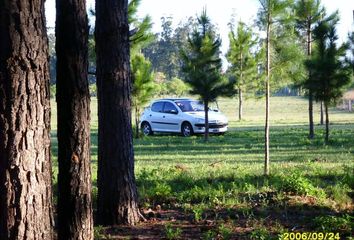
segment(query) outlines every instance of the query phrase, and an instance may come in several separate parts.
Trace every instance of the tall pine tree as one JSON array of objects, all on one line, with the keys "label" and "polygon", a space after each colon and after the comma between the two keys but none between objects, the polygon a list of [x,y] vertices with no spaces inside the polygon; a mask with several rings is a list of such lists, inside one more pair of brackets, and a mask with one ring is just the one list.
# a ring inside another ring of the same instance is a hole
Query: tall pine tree
[{"label": "tall pine tree", "polygon": [[243,95],[245,91],[249,88],[254,85],[255,77],[257,73],[257,66],[256,55],[252,51],[255,46],[256,46],[257,42],[254,38],[254,34],[251,29],[247,27],[245,23],[239,22],[236,32],[231,27],[229,35],[230,48],[227,54],[227,58],[231,65],[229,71],[232,76],[236,78],[236,87],[238,91],[239,106],[238,109],[238,116],[239,120],[242,120],[243,112]]},{"label": "tall pine tree", "polygon": [[320,21],[314,32],[314,37],[317,47],[315,52],[311,60],[307,61],[307,67],[313,71],[314,78],[310,78],[310,83],[313,87],[314,95],[316,99],[324,102],[326,119],[325,143],[329,144],[329,116],[328,109],[330,104],[335,102],[343,95],[343,87],[351,81],[351,66],[344,60],[348,47],[345,43],[339,47],[337,43],[338,39],[336,28],[339,19],[336,13],[333,17]]},{"label": "tall pine tree", "polygon": [[209,104],[211,101],[215,101],[218,96],[227,95],[233,95],[233,82],[230,82],[221,75],[221,67],[222,69],[220,54],[221,39],[216,35],[209,18],[204,9],[202,13],[198,18],[198,26],[189,36],[187,49],[181,49],[181,56],[183,64],[182,70],[186,73],[185,81],[191,86],[191,94],[199,95],[204,104],[205,118],[205,141],[208,141],[209,131],[209,123],[208,118]]},{"label": "tall pine tree", "polygon": [[93,239],[93,212],[92,214],[90,151],[90,96],[88,86],[88,22],[86,10],[86,2],[78,0],[57,0],[56,5],[56,42],[57,64],[57,93],[56,98],[57,102],[58,136],[58,161],[59,165],[58,184],[58,239],[68,239],[85,240]]}]

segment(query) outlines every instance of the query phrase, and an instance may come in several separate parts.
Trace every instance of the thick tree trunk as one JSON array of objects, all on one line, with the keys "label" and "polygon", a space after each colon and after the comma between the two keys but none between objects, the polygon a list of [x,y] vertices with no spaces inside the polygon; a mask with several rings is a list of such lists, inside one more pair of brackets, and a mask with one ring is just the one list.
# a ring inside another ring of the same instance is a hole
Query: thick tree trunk
[{"label": "thick tree trunk", "polygon": [[134,172],[134,158],[132,140],[131,111],[131,85],[130,72],[129,49],[128,0],[101,0],[96,2],[96,42],[97,66],[98,110],[99,129],[98,134],[98,223],[103,225],[122,224],[128,224],[132,225],[138,222],[139,216],[137,193]]},{"label": "thick tree trunk", "polygon": [[[312,86],[309,86],[309,109],[308,107],[309,115],[309,139],[313,139],[315,134],[314,131],[313,109],[313,97]],[[310,57],[312,53],[312,38],[311,25],[310,22],[307,28],[307,53],[308,57]],[[313,77],[312,76],[311,71],[309,71],[309,78]]]},{"label": "thick tree trunk", "polygon": [[270,104],[270,65],[271,67],[270,58],[270,39],[271,29],[270,24],[271,18],[270,14],[268,14],[267,35],[266,52],[267,56],[266,65],[266,106],[265,127],[265,160],[264,175],[269,175],[270,170],[270,162],[269,151],[270,143],[269,134],[270,130],[269,126]]},{"label": "thick tree trunk", "polygon": [[58,239],[68,239],[85,240],[93,239],[93,223],[91,189],[90,146],[90,97],[88,85],[88,23],[86,11],[85,1],[75,0],[56,0],[56,7],[57,11],[56,20],[56,42],[57,64],[57,78],[58,140],[58,160],[59,164],[58,185]]},{"label": "thick tree trunk", "polygon": [[323,125],[324,123],[324,114],[323,107],[324,103],[322,100],[320,103],[320,125]]},{"label": "thick tree trunk", "polygon": [[328,144],[329,142],[329,118],[328,107],[328,103],[324,102],[326,103],[324,103],[325,107],[326,123],[326,128],[325,139],[325,143]]},{"label": "thick tree trunk", "polygon": [[52,185],[50,151],[50,104],[49,81],[48,46],[45,24],[44,1],[40,0],[29,1],[21,0],[16,1],[2,0],[0,4],[0,239],[15,239],[23,240],[27,239],[48,240],[53,239]]},{"label": "thick tree trunk", "polygon": [[204,101],[204,105],[205,121],[205,126],[204,141],[207,142],[209,138],[209,123],[208,114],[208,110],[209,106],[208,108],[209,102],[205,100]]},{"label": "thick tree trunk", "polygon": [[239,121],[243,120],[242,119],[243,113],[243,93],[241,88],[239,88],[239,115],[238,113],[239,117]]}]

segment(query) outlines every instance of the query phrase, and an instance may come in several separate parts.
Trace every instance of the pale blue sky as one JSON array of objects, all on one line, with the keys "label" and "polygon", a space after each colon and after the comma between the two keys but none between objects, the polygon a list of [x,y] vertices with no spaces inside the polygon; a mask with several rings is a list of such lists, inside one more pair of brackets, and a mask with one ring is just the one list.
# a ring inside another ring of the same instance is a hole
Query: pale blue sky
[{"label": "pale blue sky", "polygon": [[[163,16],[172,16],[175,24],[190,17],[200,13],[203,7],[206,7],[208,14],[214,23],[218,26],[223,42],[223,52],[226,51],[228,43],[227,35],[229,30],[227,25],[233,13],[235,15],[237,20],[240,19],[245,22],[250,23],[255,19],[259,5],[258,0],[143,0],[139,9],[139,15],[144,17],[147,13],[152,17],[154,24],[153,30],[159,33],[161,24],[160,19]],[[341,41],[346,41],[347,34],[350,30],[354,31],[353,20],[354,0],[322,0],[323,5],[325,6],[328,12],[332,12],[338,9],[340,13],[341,19],[338,29]],[[55,23],[55,0],[47,0],[46,3],[47,27],[54,27]],[[88,0],[87,6],[94,8],[94,0]]]}]

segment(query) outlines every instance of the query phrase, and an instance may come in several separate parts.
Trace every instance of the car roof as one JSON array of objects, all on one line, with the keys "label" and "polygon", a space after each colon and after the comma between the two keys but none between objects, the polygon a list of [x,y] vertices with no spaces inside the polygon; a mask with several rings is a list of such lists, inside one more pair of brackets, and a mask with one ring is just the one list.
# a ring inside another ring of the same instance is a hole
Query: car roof
[{"label": "car roof", "polygon": [[162,99],[158,99],[154,101],[183,101],[181,100],[186,101],[195,101],[194,99],[186,98],[166,98]]}]

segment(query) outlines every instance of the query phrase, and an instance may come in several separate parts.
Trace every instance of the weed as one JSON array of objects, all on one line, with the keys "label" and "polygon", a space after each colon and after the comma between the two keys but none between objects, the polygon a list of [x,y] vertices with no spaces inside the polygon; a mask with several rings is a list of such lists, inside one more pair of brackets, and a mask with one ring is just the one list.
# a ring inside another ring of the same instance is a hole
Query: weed
[{"label": "weed", "polygon": [[212,230],[208,230],[208,231],[203,233],[202,238],[204,240],[216,240],[218,235],[217,232],[216,232]]},{"label": "weed", "polygon": [[172,224],[169,223],[165,225],[165,230],[166,238],[169,240],[179,239],[182,233],[182,230],[181,229],[177,227],[173,227]]},{"label": "weed", "polygon": [[261,228],[253,229],[253,230],[251,234],[250,235],[250,239],[257,240],[267,240],[271,238],[270,234],[266,228],[264,227],[259,227]]},{"label": "weed", "polygon": [[232,232],[233,232],[232,228],[223,224],[222,224],[218,227],[218,231],[222,237],[223,240],[226,240],[231,239]]},{"label": "weed", "polygon": [[102,239],[106,239],[105,231],[104,230],[103,226],[99,225],[97,226],[95,226],[94,229],[94,239],[100,240]]},{"label": "weed", "polygon": [[314,222],[316,229],[321,231],[328,232],[345,232],[350,233],[351,230],[354,226],[354,219],[352,216],[348,215],[343,215],[345,216],[325,216],[315,217]]},{"label": "weed", "polygon": [[316,196],[320,198],[324,198],[326,196],[325,195],[324,191],[313,186],[311,182],[306,178],[300,174],[296,172],[288,176],[282,176],[283,180],[283,183],[282,190],[293,194],[304,195],[309,195]]},{"label": "weed", "polygon": [[197,206],[193,208],[194,219],[197,223],[198,222],[202,220],[204,210],[203,207],[197,205]]}]

